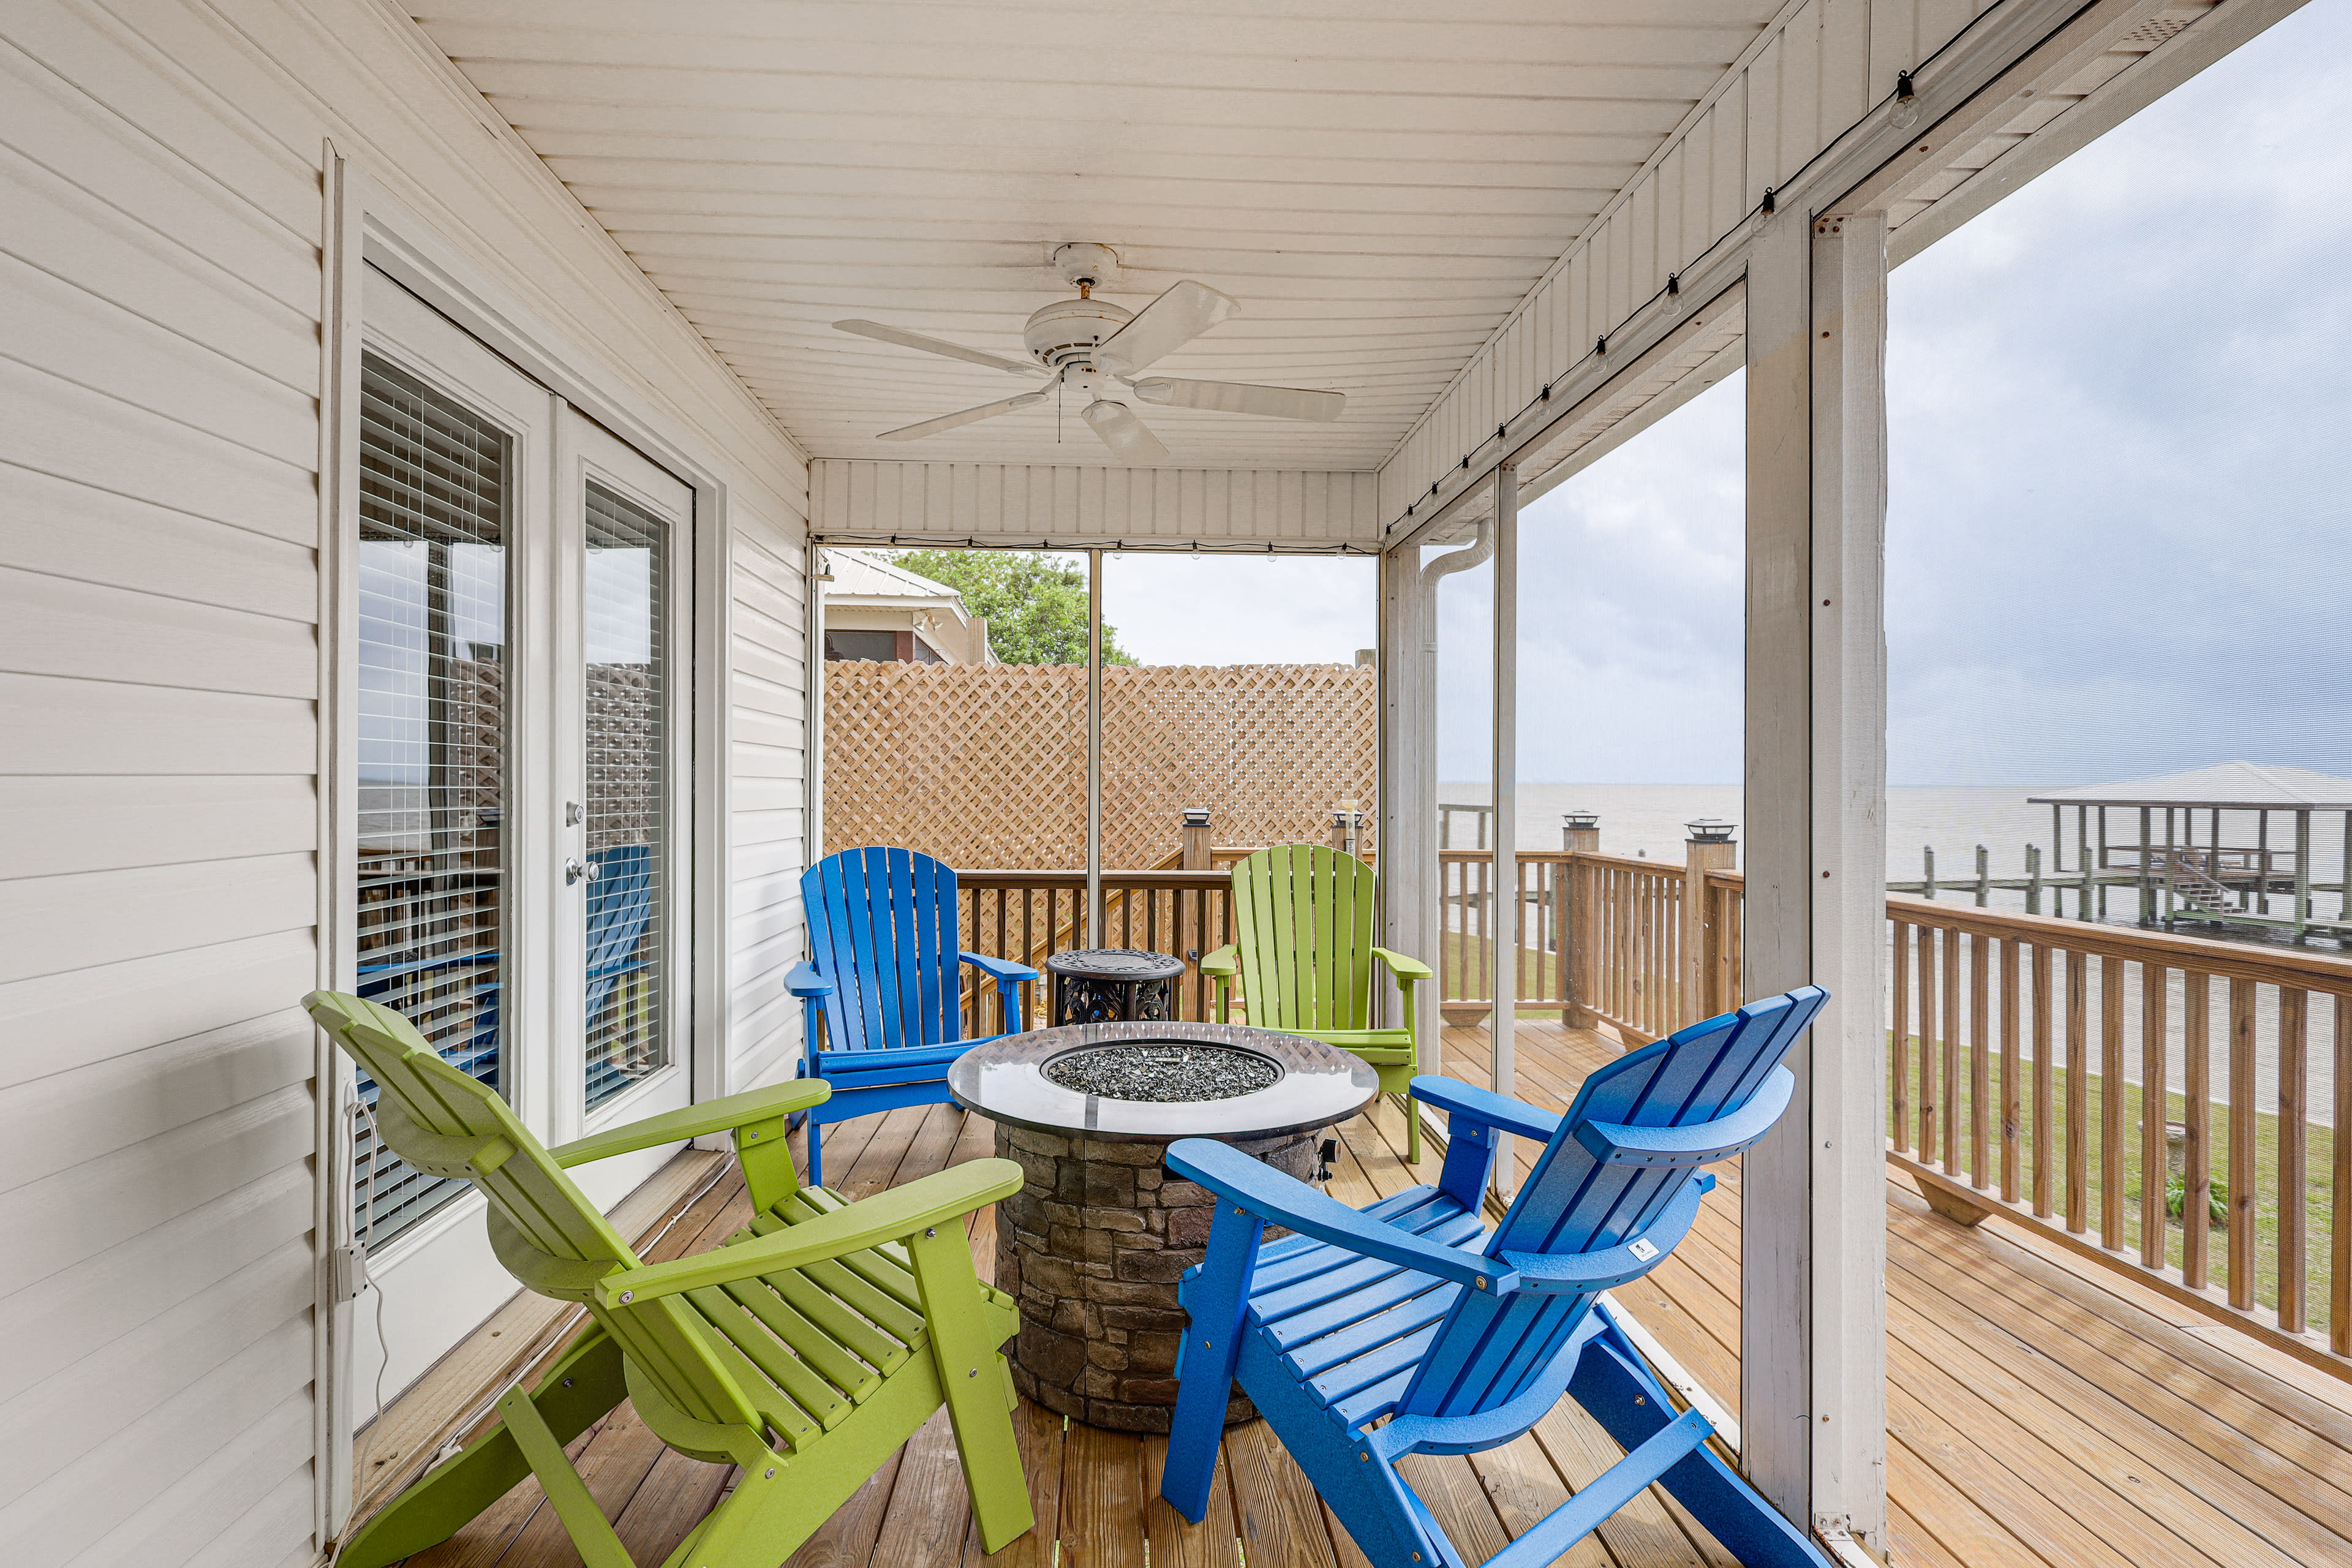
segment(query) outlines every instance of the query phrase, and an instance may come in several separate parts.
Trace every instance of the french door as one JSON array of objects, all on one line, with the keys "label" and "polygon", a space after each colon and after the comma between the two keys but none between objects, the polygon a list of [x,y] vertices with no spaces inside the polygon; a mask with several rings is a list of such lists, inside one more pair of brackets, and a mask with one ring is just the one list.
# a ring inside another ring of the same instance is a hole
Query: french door
[{"label": "french door", "polygon": [[[692,492],[373,268],[364,279],[359,556],[356,865],[358,990],[407,1016],[445,1059],[496,1089],[549,1144],[688,1101],[684,1023],[690,794],[686,667]],[[374,1085],[358,1074],[353,1118],[353,1223],[379,1301],[362,1301],[354,1354],[361,1417],[413,1381],[517,1289],[488,1252],[478,1200],[465,1185],[406,1167],[373,1136]],[[609,1207],[667,1158],[662,1148],[578,1172],[589,1196]]]}]

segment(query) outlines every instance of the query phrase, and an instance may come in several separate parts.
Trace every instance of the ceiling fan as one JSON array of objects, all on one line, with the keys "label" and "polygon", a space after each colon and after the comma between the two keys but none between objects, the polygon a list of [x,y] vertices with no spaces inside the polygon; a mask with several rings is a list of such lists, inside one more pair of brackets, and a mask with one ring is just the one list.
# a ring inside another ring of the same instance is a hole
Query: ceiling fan
[{"label": "ceiling fan", "polygon": [[1043,387],[882,433],[878,439],[911,441],[1044,403],[1057,387],[1087,398],[1080,416],[1119,460],[1129,465],[1164,461],[1169,452],[1128,404],[1107,395],[1115,382],[1143,404],[1314,422],[1330,422],[1345,409],[1342,393],[1139,374],[1152,363],[1239,312],[1237,301],[1206,285],[1187,279],[1171,286],[1138,312],[1092,297],[1092,290],[1116,273],[1117,254],[1098,244],[1067,244],[1054,252],[1054,266],[1079,291],[1078,298],[1049,303],[1028,317],[1023,338],[1035,363],[1011,359],[922,334],[855,318],[832,323],[837,331],[1014,374],[1047,378]]}]

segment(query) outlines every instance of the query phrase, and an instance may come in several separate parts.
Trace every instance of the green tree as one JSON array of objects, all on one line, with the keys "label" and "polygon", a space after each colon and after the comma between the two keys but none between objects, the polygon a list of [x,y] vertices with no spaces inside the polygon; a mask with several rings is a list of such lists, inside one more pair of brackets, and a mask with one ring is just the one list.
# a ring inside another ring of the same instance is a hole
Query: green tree
[{"label": "green tree", "polygon": [[[965,549],[923,549],[898,552],[889,557],[898,566],[960,592],[968,613],[986,618],[990,647],[1000,663],[1024,665],[1084,664],[1087,656],[1087,597],[1085,564],[1070,558],[1035,552]],[[1131,666],[1139,661],[1116,647],[1112,627],[1107,622],[1102,628],[1103,663]]]}]

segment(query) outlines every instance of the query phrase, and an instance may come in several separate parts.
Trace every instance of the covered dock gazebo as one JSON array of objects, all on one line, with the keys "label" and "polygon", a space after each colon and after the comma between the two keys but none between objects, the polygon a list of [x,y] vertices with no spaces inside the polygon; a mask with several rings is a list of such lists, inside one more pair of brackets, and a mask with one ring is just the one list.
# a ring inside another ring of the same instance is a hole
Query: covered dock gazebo
[{"label": "covered dock gazebo", "polygon": [[[2086,865],[2095,876],[2116,870],[2137,870],[2141,923],[2204,923],[2265,927],[2301,937],[2313,932],[2352,939],[2352,780],[2305,769],[2234,761],[2164,775],[2072,788],[2029,798],[2053,808],[2053,847],[2063,868],[2067,807],[2074,807],[2078,868]],[[2334,882],[2315,881],[2314,814],[2341,815],[2340,874]],[[2137,810],[2137,837],[2120,843],[2110,836],[2110,810]],[[2337,906],[2331,921],[2314,918],[2314,895],[2335,893]],[[2272,900],[2281,895],[2290,900],[2285,915],[2273,913]],[[2274,834],[2273,816],[2288,818]]]}]

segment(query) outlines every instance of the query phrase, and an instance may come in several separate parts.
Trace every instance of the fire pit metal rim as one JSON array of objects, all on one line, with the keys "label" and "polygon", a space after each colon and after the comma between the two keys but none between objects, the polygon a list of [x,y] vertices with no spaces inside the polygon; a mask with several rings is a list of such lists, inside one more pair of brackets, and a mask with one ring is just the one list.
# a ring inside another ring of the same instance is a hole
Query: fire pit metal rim
[{"label": "fire pit metal rim", "polygon": [[[1192,1135],[1245,1141],[1311,1131],[1360,1114],[1379,1091],[1376,1073],[1360,1058],[1308,1037],[1232,1025],[1176,1021],[1062,1026],[983,1042],[957,1058],[948,1072],[952,1101],[1001,1123],[1059,1136],[1101,1141],[1165,1143]],[[1102,1046],[1154,1043],[1226,1047],[1270,1058],[1284,1076],[1265,1088],[1221,1099],[1182,1101],[1143,1101],[1109,1099],[1057,1085],[1044,1076],[1043,1065],[1076,1050]]]}]

